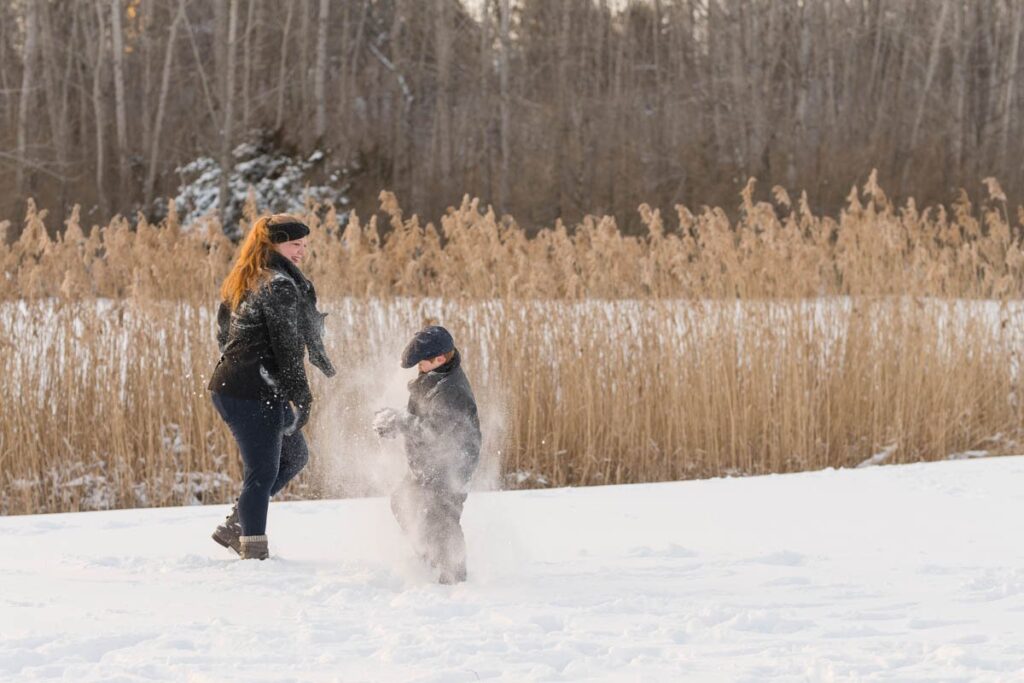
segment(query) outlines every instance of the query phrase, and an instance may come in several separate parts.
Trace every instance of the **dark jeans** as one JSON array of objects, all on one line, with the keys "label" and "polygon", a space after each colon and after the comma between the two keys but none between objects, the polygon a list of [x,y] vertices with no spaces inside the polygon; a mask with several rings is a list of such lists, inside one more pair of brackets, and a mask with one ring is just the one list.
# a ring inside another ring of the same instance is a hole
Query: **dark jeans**
[{"label": "dark jeans", "polygon": [[465,541],[460,521],[467,494],[449,490],[445,488],[420,484],[414,477],[408,474],[401,484],[391,496],[391,507],[396,519],[403,530],[410,539],[415,550],[425,561],[447,573],[465,577]]},{"label": "dark jeans", "polygon": [[269,500],[303,469],[308,461],[308,448],[300,431],[285,436],[284,429],[293,422],[293,412],[287,403],[280,401],[267,401],[232,398],[213,392],[211,396],[215,407],[230,429],[239,447],[244,466],[244,480],[241,494],[238,500],[238,510],[243,536],[265,535]]}]

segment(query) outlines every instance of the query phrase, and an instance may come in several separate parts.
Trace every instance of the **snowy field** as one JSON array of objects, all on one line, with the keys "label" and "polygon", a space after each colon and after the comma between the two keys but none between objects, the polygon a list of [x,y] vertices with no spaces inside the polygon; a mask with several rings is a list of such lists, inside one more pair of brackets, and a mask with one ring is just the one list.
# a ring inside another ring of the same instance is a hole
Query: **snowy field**
[{"label": "snowy field", "polygon": [[0,681],[502,681],[858,680],[1024,681],[1024,456],[778,476],[567,490],[471,494],[465,513],[470,559],[470,581],[457,587],[434,586],[400,538],[383,498],[272,505],[269,531],[274,559],[263,563],[236,561],[207,537],[226,509],[219,506],[0,518]]}]

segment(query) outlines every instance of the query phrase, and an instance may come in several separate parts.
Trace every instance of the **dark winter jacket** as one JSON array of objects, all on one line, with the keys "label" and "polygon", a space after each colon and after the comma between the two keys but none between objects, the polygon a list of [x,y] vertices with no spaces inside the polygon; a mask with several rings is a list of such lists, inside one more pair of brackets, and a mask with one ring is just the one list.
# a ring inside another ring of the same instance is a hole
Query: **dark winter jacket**
[{"label": "dark winter jacket", "polygon": [[408,416],[400,426],[405,438],[406,450],[410,471],[420,484],[448,490],[464,490],[478,463],[481,445],[481,433],[476,403],[469,382],[461,367],[461,359],[457,350],[450,362],[428,373],[421,374],[409,384]]},{"label": "dark winter jacket", "polygon": [[334,375],[335,371],[325,352],[322,339],[325,315],[318,312],[315,289],[296,266],[275,251],[271,255],[268,264],[270,278],[255,291],[246,295],[234,312],[223,302],[218,311],[218,344],[222,354],[208,387],[212,391],[236,398],[282,400],[308,404],[311,394],[304,367],[304,356],[308,349],[310,361],[329,377]]}]

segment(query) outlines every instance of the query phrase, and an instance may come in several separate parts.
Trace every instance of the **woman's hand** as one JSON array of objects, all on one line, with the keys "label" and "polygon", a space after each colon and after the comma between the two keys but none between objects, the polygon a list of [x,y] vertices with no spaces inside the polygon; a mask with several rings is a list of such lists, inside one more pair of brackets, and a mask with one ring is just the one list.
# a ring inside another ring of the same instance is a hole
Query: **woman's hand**
[{"label": "woman's hand", "polygon": [[285,428],[284,433],[286,436],[294,434],[303,428],[307,423],[310,417],[312,404],[313,400],[311,395],[302,397],[298,400],[292,402],[293,422]]}]

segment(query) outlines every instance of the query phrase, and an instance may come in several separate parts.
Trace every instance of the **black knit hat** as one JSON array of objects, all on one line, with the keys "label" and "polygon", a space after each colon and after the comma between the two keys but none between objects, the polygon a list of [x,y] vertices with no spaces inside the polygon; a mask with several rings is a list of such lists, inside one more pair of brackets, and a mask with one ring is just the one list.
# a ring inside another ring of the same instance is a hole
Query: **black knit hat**
[{"label": "black knit hat", "polygon": [[275,244],[279,244],[303,238],[311,233],[308,226],[303,223],[295,221],[290,221],[278,224],[272,224],[268,221],[267,228],[270,235],[270,241]]},{"label": "black knit hat", "polygon": [[416,333],[403,352],[402,357],[402,367],[407,369],[412,367],[421,361],[431,359],[446,354],[455,348],[453,337],[443,326],[429,326]]}]

